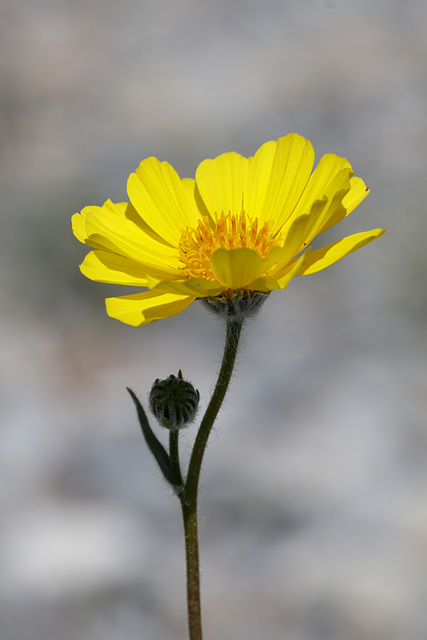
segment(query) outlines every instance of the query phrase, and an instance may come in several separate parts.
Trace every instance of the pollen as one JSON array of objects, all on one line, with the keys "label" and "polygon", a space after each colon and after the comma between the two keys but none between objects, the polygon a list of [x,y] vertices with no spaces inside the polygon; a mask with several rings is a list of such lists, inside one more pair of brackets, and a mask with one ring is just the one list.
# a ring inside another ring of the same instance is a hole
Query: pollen
[{"label": "pollen", "polygon": [[251,219],[243,210],[238,216],[234,214],[221,212],[213,224],[206,215],[201,219],[196,228],[187,228],[182,234],[179,246],[180,258],[184,266],[185,276],[192,278],[201,278],[215,281],[209,262],[212,255],[217,249],[224,248],[230,250],[238,248],[247,248],[255,251],[257,255],[264,258],[268,256],[271,248],[280,244],[280,238],[273,235],[274,220],[267,221],[259,228],[258,218]]}]

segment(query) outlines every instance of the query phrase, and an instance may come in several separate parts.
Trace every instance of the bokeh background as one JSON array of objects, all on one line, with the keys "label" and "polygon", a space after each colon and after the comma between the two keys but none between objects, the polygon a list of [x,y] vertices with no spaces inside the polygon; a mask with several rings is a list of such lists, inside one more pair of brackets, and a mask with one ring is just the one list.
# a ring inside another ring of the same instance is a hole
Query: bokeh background
[{"label": "bokeh background", "polygon": [[[251,156],[264,141],[295,131],[312,140],[318,158],[327,151],[346,156],[373,191],[351,217],[329,233],[326,241],[379,226],[388,228],[385,236],[322,273],[293,281],[284,294],[273,293],[256,322],[248,327],[236,377],[207,452],[204,468],[201,513],[202,579],[206,639],[220,640],[424,640],[427,636],[427,353],[426,169],[427,163],[427,4],[420,0],[14,0],[2,0],[0,27],[1,316],[0,545],[0,640],[186,640],[183,540],[178,503],[163,482],[141,438],[126,385],[145,399],[154,378],[182,371],[200,389],[205,407],[221,355],[222,327],[197,303],[177,317],[136,330],[106,318],[103,299],[119,290],[87,281],[77,269],[86,251],[71,235],[70,216],[87,204],[126,200],[126,178],[149,154],[171,162],[182,176],[192,176],[200,160],[232,150]],[[184,439],[184,449],[192,443],[190,429]]]}]

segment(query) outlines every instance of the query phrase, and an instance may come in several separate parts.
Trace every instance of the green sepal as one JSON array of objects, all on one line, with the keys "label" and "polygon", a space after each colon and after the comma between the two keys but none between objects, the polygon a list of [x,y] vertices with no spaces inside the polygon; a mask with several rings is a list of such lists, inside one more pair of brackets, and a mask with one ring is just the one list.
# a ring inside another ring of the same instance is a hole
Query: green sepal
[{"label": "green sepal", "polygon": [[127,387],[127,390],[131,396],[137,410],[138,419],[141,427],[142,432],[148,447],[155,458],[166,480],[173,486],[174,486],[172,475],[169,455],[150,427],[149,423],[144,410],[140,402],[133,391]]},{"label": "green sepal", "polygon": [[169,429],[171,431],[176,429],[172,429],[171,426],[165,417],[162,417],[160,422],[163,427]]}]

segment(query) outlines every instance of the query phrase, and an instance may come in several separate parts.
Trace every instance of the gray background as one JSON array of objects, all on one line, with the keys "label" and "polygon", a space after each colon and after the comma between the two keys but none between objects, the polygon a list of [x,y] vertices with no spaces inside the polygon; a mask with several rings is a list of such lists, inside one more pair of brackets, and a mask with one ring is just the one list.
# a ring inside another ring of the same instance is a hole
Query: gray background
[{"label": "gray background", "polygon": [[[294,280],[285,293],[273,293],[256,322],[248,327],[236,377],[209,447],[204,467],[201,512],[202,578],[206,640],[424,640],[427,636],[427,566],[426,291],[427,5],[421,0],[145,0],[141,1],[3,0],[0,4],[1,333],[0,528],[0,640],[184,640],[186,636],[183,545],[178,503],[164,484],[140,436],[126,384],[145,399],[152,381],[181,369],[200,389],[205,407],[221,355],[222,328],[198,303],[177,317],[135,330],[106,317],[103,299],[119,290],[85,280],[77,269],[86,251],[71,235],[70,216],[85,205],[125,199],[126,178],[150,154],[172,163],[182,176],[192,176],[200,160],[232,149],[251,156],[262,142],[295,131],[312,140],[318,158],[327,151],[346,156],[373,191],[351,217],[329,233],[326,241],[379,226],[387,227],[387,235],[321,274]],[[191,445],[191,430],[184,437],[184,450]]]}]

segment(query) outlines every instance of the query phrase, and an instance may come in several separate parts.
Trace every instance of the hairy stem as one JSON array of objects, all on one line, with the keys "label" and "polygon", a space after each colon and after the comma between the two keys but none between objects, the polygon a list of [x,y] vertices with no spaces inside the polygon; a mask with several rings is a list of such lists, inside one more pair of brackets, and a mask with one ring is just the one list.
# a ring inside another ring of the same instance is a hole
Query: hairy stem
[{"label": "hairy stem", "polygon": [[169,449],[171,473],[173,485],[175,491],[178,496],[181,494],[184,489],[184,483],[181,472],[180,466],[178,445],[179,441],[179,430],[171,430],[169,436]]},{"label": "hairy stem", "polygon": [[[227,391],[233,371],[242,328],[243,320],[232,317],[227,322],[226,339],[222,363],[215,388],[205,414],[200,425],[191,456],[184,489],[179,495],[181,502],[184,525],[187,574],[187,593],[189,636],[190,640],[202,640],[199,556],[198,527],[198,490],[201,466],[209,435]],[[173,471],[174,464],[171,459]]]}]

